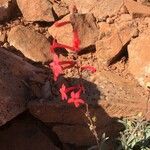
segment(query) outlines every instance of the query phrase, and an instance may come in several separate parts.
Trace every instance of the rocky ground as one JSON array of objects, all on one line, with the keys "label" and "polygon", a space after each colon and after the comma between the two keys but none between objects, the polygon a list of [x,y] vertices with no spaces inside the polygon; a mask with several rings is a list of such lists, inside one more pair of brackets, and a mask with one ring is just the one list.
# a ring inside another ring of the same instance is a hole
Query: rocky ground
[{"label": "rocky ground", "polygon": [[[87,126],[87,121],[84,115],[85,107],[76,108],[61,101],[58,90],[58,86],[61,80],[70,84],[78,81],[77,73],[71,69],[66,72],[66,78],[62,77],[56,82],[53,81],[53,76],[48,65],[52,60],[52,55],[49,50],[53,38],[55,38],[61,43],[69,45],[72,41],[72,29],[76,26],[78,31],[81,44],[78,59],[82,64],[88,64],[96,67],[97,72],[93,74],[84,73],[83,78],[86,87],[87,95],[86,99],[89,105],[89,110],[97,119],[96,123],[98,135],[101,136],[104,131],[109,138],[117,137],[122,127],[116,120],[123,117],[128,117],[139,114],[139,112],[146,113],[146,119],[150,120],[150,116],[147,111],[148,92],[150,88],[150,14],[150,0],[102,0],[73,0],[0,0],[0,127],[0,149],[3,150],[50,150],[84,150],[96,143],[94,138]],[[57,21],[71,21],[71,23],[56,29],[53,23]],[[76,5],[79,12],[72,16],[72,5]],[[109,150],[115,150],[115,145],[110,139]],[[69,56],[65,53],[59,55],[61,59],[67,59]]]}]

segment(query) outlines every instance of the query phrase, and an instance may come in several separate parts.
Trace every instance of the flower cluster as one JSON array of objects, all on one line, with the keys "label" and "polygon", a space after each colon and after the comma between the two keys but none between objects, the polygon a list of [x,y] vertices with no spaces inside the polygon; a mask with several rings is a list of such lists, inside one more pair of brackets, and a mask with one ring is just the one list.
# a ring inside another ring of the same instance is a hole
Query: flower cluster
[{"label": "flower cluster", "polygon": [[[77,69],[78,69],[78,73],[80,77],[81,81],[82,80],[82,72],[85,70],[92,71],[90,72],[95,72],[96,70],[94,67],[90,66],[80,66],[78,63],[78,61],[70,60],[64,61],[60,61],[58,56],[55,51],[56,48],[63,48],[68,49],[76,53],[80,51],[80,40],[77,31],[73,31],[73,41],[72,46],[64,45],[65,44],[58,43],[56,39],[54,39],[52,44],[50,48],[50,51],[53,55],[53,60],[49,65],[52,70],[54,76],[54,80],[57,81],[58,77],[62,74],[64,73],[62,72],[66,69],[74,67]],[[69,104],[72,103],[76,106],[74,107],[79,107],[81,103],[82,104],[85,104],[85,102],[81,97],[81,95],[84,91],[85,93],[84,85],[83,87],[82,81],[81,84],[74,86],[70,87],[66,87],[63,83],[59,91],[61,95],[61,99],[64,100],[66,100]],[[56,27],[60,27],[69,23],[71,22],[69,21],[65,21],[67,22],[56,22],[55,25]]]}]

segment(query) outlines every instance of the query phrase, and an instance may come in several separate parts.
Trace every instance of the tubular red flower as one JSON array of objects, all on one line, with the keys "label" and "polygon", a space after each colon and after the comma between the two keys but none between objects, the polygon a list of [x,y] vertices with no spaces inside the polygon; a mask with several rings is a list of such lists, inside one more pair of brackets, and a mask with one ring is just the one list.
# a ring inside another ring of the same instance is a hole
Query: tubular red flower
[{"label": "tubular red flower", "polygon": [[50,47],[50,51],[51,53],[55,53],[55,49],[57,46],[57,40],[55,39],[53,39],[52,45]]},{"label": "tubular red flower", "polygon": [[59,60],[57,55],[55,54],[54,54],[53,58],[54,56],[53,61],[54,62],[50,63],[50,68],[52,69],[54,76],[54,80],[56,81],[59,75],[62,74],[63,70],[60,64],[59,65]]},{"label": "tubular red flower", "polygon": [[84,100],[83,101],[80,97],[81,91],[80,89],[79,91],[75,93],[74,91],[72,92],[71,93],[71,97],[72,98],[68,99],[68,103],[74,103],[75,107],[79,107],[81,105],[79,104],[84,104],[85,103]]},{"label": "tubular red flower", "polygon": [[86,70],[93,72],[92,73],[96,72],[96,68],[92,66],[83,66],[82,68],[81,66],[81,71]]},{"label": "tubular red flower", "polygon": [[67,90],[65,85],[63,83],[62,86],[59,91],[60,91],[61,95],[61,99],[63,100],[67,100]]},{"label": "tubular red flower", "polygon": [[63,22],[56,22],[54,23],[55,27],[60,27],[70,23],[70,21],[65,21]]},{"label": "tubular red flower", "polygon": [[66,88],[66,87],[63,83],[61,87],[59,90],[60,91],[62,100],[67,100],[67,93],[76,89],[79,89],[80,87],[80,85],[78,85]]},{"label": "tubular red flower", "polygon": [[56,49],[57,48],[62,48],[69,49],[73,51],[75,50],[74,47],[69,46],[64,44],[57,43]]},{"label": "tubular red flower", "polygon": [[66,66],[62,66],[63,70],[68,69],[73,67],[76,63],[75,61],[61,61],[60,64],[63,65],[68,65]]},{"label": "tubular red flower", "polygon": [[[57,55],[57,54],[54,53],[53,56],[53,61],[54,62],[50,63],[50,68],[51,68],[54,75],[54,80],[56,81],[59,75],[63,73],[63,69],[64,71],[65,69],[73,67],[75,64],[75,62],[73,61],[59,61],[59,59]],[[63,66],[63,65],[67,65],[68,66]]]},{"label": "tubular red flower", "polygon": [[79,46],[80,44],[79,35],[78,37],[78,32],[77,31],[73,31],[73,43],[74,51],[79,51],[80,50]]},{"label": "tubular red flower", "polygon": [[56,39],[54,39],[52,45],[50,47],[50,51],[51,53],[55,53],[55,48],[62,48],[69,49],[73,51],[75,50],[75,48],[64,44],[58,43]]}]

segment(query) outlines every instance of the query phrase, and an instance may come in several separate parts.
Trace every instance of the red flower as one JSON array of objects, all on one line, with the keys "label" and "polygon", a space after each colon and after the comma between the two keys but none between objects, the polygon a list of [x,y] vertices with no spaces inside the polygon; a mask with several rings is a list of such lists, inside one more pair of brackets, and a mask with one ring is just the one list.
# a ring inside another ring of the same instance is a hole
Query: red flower
[{"label": "red flower", "polygon": [[54,76],[54,80],[56,81],[59,75],[62,74],[63,70],[59,62],[58,56],[55,54],[54,55],[53,61],[54,62],[50,63],[50,68],[52,69]]},{"label": "red flower", "polygon": [[81,91],[80,89],[79,91],[75,93],[76,92],[71,92],[71,97],[68,101],[68,103],[74,103],[75,107],[79,107],[81,105],[79,104],[84,104],[85,103],[84,100],[83,101],[80,97]]},{"label": "red flower", "polygon": [[[63,69],[64,71],[65,69],[73,67],[75,64],[75,62],[73,61],[59,61],[59,58],[58,57],[54,52],[53,57],[53,61],[54,62],[50,63],[50,68],[51,68],[54,75],[54,80],[56,81],[59,75],[63,73]],[[63,66],[64,65],[66,66]]]},{"label": "red flower", "polygon": [[78,36],[78,32],[77,31],[73,31],[73,46],[69,46],[64,44],[58,43],[56,39],[54,39],[52,45],[51,44],[50,49],[51,53],[55,53],[55,50],[54,52],[55,48],[61,48],[70,49],[72,51],[76,51],[77,53],[80,49],[79,50],[80,41]]},{"label": "red flower", "polygon": [[65,99],[67,100],[67,90],[65,85],[63,83],[62,86],[59,91],[60,91],[62,100],[66,100]]},{"label": "red flower", "polygon": [[96,72],[96,68],[95,68],[92,66],[82,66],[81,69],[81,71],[86,70],[93,72],[92,73]]},{"label": "red flower", "polygon": [[62,100],[66,100],[65,99],[67,100],[67,93],[75,89],[81,88],[80,87],[80,85],[74,86],[67,88],[66,87],[63,83],[62,86],[59,90],[60,91]]},{"label": "red flower", "polygon": [[79,38],[78,33],[77,31],[73,31],[73,43],[74,51],[79,51],[80,49],[79,48],[80,42]]},{"label": "red flower", "polygon": [[57,41],[58,40],[54,39],[52,45],[50,47],[50,51],[51,53],[55,53],[55,51],[54,51],[57,46]]}]

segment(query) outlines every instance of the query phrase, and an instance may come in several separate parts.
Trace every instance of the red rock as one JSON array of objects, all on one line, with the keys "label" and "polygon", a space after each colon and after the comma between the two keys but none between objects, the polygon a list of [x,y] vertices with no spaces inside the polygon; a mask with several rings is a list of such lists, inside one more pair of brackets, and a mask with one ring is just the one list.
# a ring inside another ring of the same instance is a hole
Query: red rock
[{"label": "red rock", "polygon": [[56,3],[53,4],[53,9],[58,18],[61,18],[67,15],[68,13],[69,15],[69,10],[67,6],[65,4],[61,3],[58,4]]},{"label": "red rock", "polygon": [[27,117],[21,116],[21,119],[18,118],[10,122],[9,125],[4,128],[0,130],[0,144],[1,150],[6,150],[10,149],[15,150],[43,150],[59,150],[52,142],[50,138],[42,132],[41,128],[37,125],[38,123],[34,120],[29,117],[31,116],[25,116]]},{"label": "red rock", "polygon": [[142,34],[138,37],[137,38],[132,40],[128,47],[129,59],[129,69],[130,71],[138,81],[140,85],[146,88],[149,87],[150,89],[150,57],[149,53],[150,47],[149,42],[150,44],[150,38],[149,33],[150,32],[146,31],[148,33],[144,33]]},{"label": "red rock", "polygon": [[6,39],[6,32],[4,32],[0,31],[0,42],[4,43]]},{"label": "red rock", "polygon": [[5,123],[9,121],[21,113],[26,110],[26,107],[30,94],[27,87],[26,86],[26,81],[30,79],[37,80],[36,78],[38,77],[39,78],[41,77],[39,73],[37,76],[36,72],[42,71],[41,69],[37,68],[26,62],[21,58],[9,52],[2,48],[0,48],[0,126],[5,124]]},{"label": "red rock", "polygon": [[68,24],[64,26],[57,28],[59,27],[52,26],[48,29],[49,33],[58,40],[58,42],[68,45],[72,46],[73,36],[73,32],[72,34],[73,28],[76,28],[79,36],[80,42],[80,48],[81,50],[87,48],[91,46],[94,46],[96,41],[98,37],[98,29],[96,23],[96,21],[92,14],[78,14],[77,12],[77,14],[69,16],[69,15],[63,18],[60,22],[63,21],[71,21],[71,24]]},{"label": "red rock", "polygon": [[[90,130],[87,126],[83,126],[75,125],[77,126],[69,125],[56,125],[55,127],[54,125],[53,131],[57,134],[59,138],[63,143],[67,143],[74,144],[77,146],[86,146],[95,145],[96,143],[95,137],[94,136]],[[104,132],[106,135],[110,135],[109,139],[110,138],[112,137],[116,137],[116,136],[121,129],[121,126],[119,126],[119,123],[115,122],[111,124],[111,129],[110,126],[106,126],[102,128],[96,128],[98,136],[101,137]]]},{"label": "red rock", "polygon": [[[95,79],[88,81],[91,83],[85,82],[86,93],[86,97],[85,99],[88,104],[89,102],[89,111],[92,117],[96,117],[96,126],[100,135],[106,131],[108,134],[108,136],[113,136],[113,132],[115,135],[120,128],[115,123],[115,118],[127,117],[135,115],[140,112],[145,113],[147,97],[143,88],[137,85],[137,83],[128,80],[124,78],[109,71],[98,70],[94,75],[90,75]],[[62,101],[57,97],[52,97],[54,98],[48,101],[44,100],[36,101],[31,101],[28,106],[30,113],[37,118],[48,125],[52,123],[53,125],[53,131],[57,133],[58,137],[60,138],[62,142],[67,143],[79,145],[93,143],[93,145],[95,141],[89,131],[87,127],[87,120],[85,116],[85,107],[83,106],[76,108],[72,105],[68,105],[66,102]],[[97,61],[97,65],[101,65]],[[93,84],[94,81],[94,85]]]},{"label": "red rock", "polygon": [[18,10],[17,5],[15,0],[1,0],[0,3],[0,22],[6,21],[7,20],[13,17],[14,15],[17,11],[15,10]]},{"label": "red rock", "polygon": [[[48,29],[49,34],[53,36],[53,37],[57,39],[58,42],[68,45],[71,45],[72,43],[72,39],[73,37],[72,32],[72,28],[71,24],[65,24],[67,25],[58,28],[53,25],[50,27]],[[60,20],[60,22],[63,21],[61,22],[65,21],[69,21],[70,19],[70,15],[68,15],[66,16]]]},{"label": "red rock", "polygon": [[89,12],[93,13],[95,17],[99,19],[100,18],[101,18],[105,16],[111,16],[117,13],[123,5],[123,0],[110,0],[112,1],[108,0],[102,0],[104,1],[99,1],[95,3],[95,7],[91,9],[91,11]]},{"label": "red rock", "polygon": [[114,58],[118,57],[118,56],[122,50],[122,49],[125,45],[126,44],[130,41],[133,35],[135,29],[132,27],[123,24],[123,26],[116,28],[116,26],[107,24],[108,23],[101,23],[99,24],[100,30],[100,40],[97,41],[96,44],[97,53],[99,57],[99,61],[100,61],[105,64],[109,65],[114,59]]},{"label": "red rock", "polygon": [[17,0],[17,5],[18,3],[19,8],[21,11],[26,21],[42,21],[53,22],[55,20],[53,15],[52,8],[52,3],[48,0],[41,0],[43,1],[39,0]]},{"label": "red rock", "polygon": [[80,48],[81,50],[87,48],[91,47],[89,46],[94,46],[96,41],[97,41],[99,32],[97,26],[95,17],[91,14],[80,14],[76,13],[72,15],[71,14],[70,19],[71,23],[74,30],[77,30],[80,41]]},{"label": "red rock", "polygon": [[124,0],[124,3],[127,8],[127,9],[131,15],[136,16],[150,16],[150,7],[146,6],[147,5],[143,5],[140,3],[136,2],[133,0]]},{"label": "red rock", "polygon": [[7,61],[4,59],[8,59],[8,56],[3,53],[4,49],[0,48],[0,71],[0,109],[0,126],[4,124],[8,121],[15,117],[19,114],[25,111],[27,102],[26,96],[27,92],[27,88],[25,86],[22,82],[22,81],[18,79],[15,75],[12,75],[11,69],[8,63],[4,62]]},{"label": "red rock", "polygon": [[[84,108],[81,108],[77,109],[73,106],[71,106],[67,104],[60,102],[53,102],[55,101],[49,102],[40,102],[32,101],[29,105],[30,112],[36,117],[38,118],[44,122],[50,122],[54,123],[57,122],[65,124],[82,125],[86,125],[87,120],[86,119],[84,113],[80,113],[83,111],[83,112],[85,111]],[[104,114],[102,115],[106,118],[104,119],[97,120],[97,124],[100,128],[100,126],[104,126],[106,123],[111,122],[111,119],[107,116],[105,116],[105,112],[98,106],[94,108],[92,107],[94,106],[90,106],[90,111],[94,114],[98,116],[98,114]]]},{"label": "red rock", "polygon": [[31,28],[29,27],[25,27],[21,25],[18,25],[11,29],[10,33],[8,35],[8,41],[10,45],[14,46],[17,50],[21,51],[22,54],[26,57],[34,61],[39,62],[46,62],[51,60],[52,59],[51,55],[49,51],[50,44],[46,38],[42,34],[38,33]]},{"label": "red rock", "polygon": [[62,0],[69,5],[74,4],[75,4],[77,8],[79,11],[79,13],[93,13],[96,18],[99,19],[103,17],[109,15],[107,16],[111,16],[116,13],[117,13],[123,4],[123,0],[105,0],[101,1],[97,0],[86,0],[86,4],[84,0],[73,0],[75,1],[67,0]]}]

